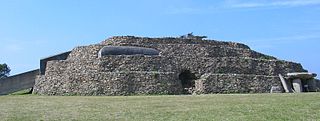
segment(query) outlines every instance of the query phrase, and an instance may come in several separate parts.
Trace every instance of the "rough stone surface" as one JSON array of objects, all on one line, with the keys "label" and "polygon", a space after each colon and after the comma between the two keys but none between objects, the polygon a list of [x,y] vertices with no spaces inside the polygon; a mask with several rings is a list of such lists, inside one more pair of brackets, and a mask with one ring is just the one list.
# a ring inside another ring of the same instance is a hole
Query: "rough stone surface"
[{"label": "rough stone surface", "polygon": [[46,65],[48,61],[57,60],[66,60],[68,56],[71,52],[72,51],[68,51],[66,52],[54,55],[44,58],[40,60],[40,74],[43,74],[41,75],[45,74],[46,66]]},{"label": "rough stone surface", "polygon": [[288,78],[292,78],[293,79],[297,78],[305,80],[308,79],[312,79],[318,75],[314,73],[302,72],[295,72],[293,73],[289,73],[287,74]]},{"label": "rough stone surface", "polygon": [[315,91],[320,91],[320,80],[316,79],[314,80],[316,84]]},{"label": "rough stone surface", "polygon": [[282,87],[280,86],[272,86],[270,92],[271,93],[282,93],[284,91]]},{"label": "rough stone surface", "polygon": [[[125,95],[148,94],[176,94],[195,93],[199,94],[218,93],[269,93],[272,86],[278,86],[282,87],[278,74],[284,75],[291,72],[306,72],[299,63],[290,62],[276,59],[276,58],[254,51],[244,44],[231,42],[224,42],[212,40],[204,40],[197,38],[175,38],[171,37],[159,38],[154,38],[127,36],[116,36],[108,39],[98,44],[86,46],[77,47],[73,49],[66,60],[53,60],[47,62],[45,74],[38,76],[34,89],[34,93],[38,94],[55,95]],[[155,56],[145,55],[107,55],[99,57],[99,51],[106,46],[129,46],[150,48],[160,51],[159,55]],[[183,76],[182,78],[182,73],[187,71],[191,73]]]},{"label": "rough stone surface", "polygon": [[[279,76],[282,86],[283,87],[285,92],[287,93],[294,92],[292,90],[292,86],[290,85],[292,85],[289,81],[285,80],[285,79],[280,73]],[[288,84],[289,83],[291,84]]]},{"label": "rough stone surface", "polygon": [[303,81],[304,83],[305,81],[304,86],[307,85],[308,85],[306,89],[304,90],[307,92],[315,92],[320,91],[320,81],[316,79],[312,79]]},{"label": "rough stone surface", "polygon": [[293,87],[294,91],[298,93],[303,92],[303,86],[301,80],[302,79],[294,79],[292,82]]},{"label": "rough stone surface", "polygon": [[275,85],[281,85],[280,79],[276,76],[255,75],[239,74],[214,74],[208,73],[204,75],[203,75],[200,79],[195,81],[196,94],[197,93],[203,94],[214,93],[265,93],[269,92],[272,86]]},{"label": "rough stone surface", "polygon": [[104,47],[99,51],[98,56],[99,57],[111,55],[159,55],[159,51],[154,49],[141,47],[125,46],[106,46]]}]

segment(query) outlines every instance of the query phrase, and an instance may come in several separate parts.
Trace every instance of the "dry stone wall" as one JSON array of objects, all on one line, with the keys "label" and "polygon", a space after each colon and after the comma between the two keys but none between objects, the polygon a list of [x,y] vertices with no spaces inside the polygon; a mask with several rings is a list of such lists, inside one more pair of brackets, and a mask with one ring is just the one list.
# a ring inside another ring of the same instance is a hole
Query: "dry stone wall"
[{"label": "dry stone wall", "polygon": [[281,61],[275,60],[261,60],[249,58],[236,58],[232,57],[214,58],[204,58],[198,57],[200,58],[184,57],[171,57],[159,56],[155,57],[151,56],[108,56],[106,57],[100,58],[100,67],[101,71],[107,72],[128,71],[153,71],[170,72],[174,72],[178,73],[182,70],[189,70],[200,75],[207,73],[225,73],[246,74],[267,75],[271,75],[276,76],[279,74],[286,74],[287,72],[304,71],[302,67],[298,64],[290,62]]},{"label": "dry stone wall", "polygon": [[[34,88],[34,93],[38,94],[53,95],[124,95],[147,94],[181,94],[187,92],[184,90],[189,90],[189,93],[207,94],[208,93],[260,93],[269,92],[272,86],[282,86],[277,76],[279,74],[285,74],[289,72],[306,71],[300,64],[276,59],[276,58],[253,51],[247,46],[243,44],[231,42],[223,42],[211,40],[172,38],[151,38],[127,36],[119,36],[110,38],[98,44],[77,47],[71,52],[66,60],[58,60],[48,61],[45,74],[38,77]],[[160,51],[160,56],[136,55],[111,55],[98,57],[100,49],[106,46],[132,46],[152,48]],[[185,78],[181,76],[185,71],[189,72]],[[183,84],[188,80],[192,84]]]},{"label": "dry stone wall", "polygon": [[[127,71],[109,72],[105,72],[97,71],[98,64],[92,61],[84,62],[77,62],[59,61],[53,62],[53,61],[48,63],[48,67],[45,75],[39,76],[36,82],[37,83],[33,91],[38,94],[59,95],[121,95],[144,94],[180,94],[181,86],[178,79],[176,74],[172,72],[143,71]],[[75,65],[87,65],[80,67]]]},{"label": "dry stone wall", "polygon": [[280,79],[276,76],[255,75],[234,74],[217,74],[207,73],[201,77],[201,79],[195,81],[195,93],[201,94],[216,93],[266,93],[270,92],[271,87],[274,86],[279,86],[281,87]]},{"label": "dry stone wall", "polygon": [[235,48],[241,48],[250,49],[247,45],[239,43],[231,42],[227,42],[212,40],[193,39],[188,39],[171,37],[157,38],[142,37],[128,36],[114,36],[116,37],[112,37],[100,43],[103,45],[110,45],[129,44],[146,44],[144,45],[153,44],[200,44],[218,46],[225,46]]},{"label": "dry stone wall", "polygon": [[[270,56],[248,49],[250,48],[240,47],[231,47],[226,45],[222,45],[218,46],[219,45],[203,44],[153,44],[146,44],[126,43],[116,43],[118,44],[113,44],[111,45],[122,46],[133,46],[151,48],[156,49],[162,52],[162,55],[169,56],[190,56],[211,57],[249,57],[253,58],[270,59],[277,59],[274,57]],[[182,51],[184,50],[193,50],[191,51]],[[110,45],[112,44],[108,44],[106,45]]]}]

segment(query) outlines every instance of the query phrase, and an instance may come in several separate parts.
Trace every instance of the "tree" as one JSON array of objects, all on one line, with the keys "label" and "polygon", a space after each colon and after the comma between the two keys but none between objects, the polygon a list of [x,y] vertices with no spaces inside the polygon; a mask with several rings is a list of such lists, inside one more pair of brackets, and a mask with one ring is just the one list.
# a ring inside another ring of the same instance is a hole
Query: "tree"
[{"label": "tree", "polygon": [[5,64],[0,64],[0,79],[8,77],[11,70],[10,69],[7,65],[8,64],[3,63]]}]

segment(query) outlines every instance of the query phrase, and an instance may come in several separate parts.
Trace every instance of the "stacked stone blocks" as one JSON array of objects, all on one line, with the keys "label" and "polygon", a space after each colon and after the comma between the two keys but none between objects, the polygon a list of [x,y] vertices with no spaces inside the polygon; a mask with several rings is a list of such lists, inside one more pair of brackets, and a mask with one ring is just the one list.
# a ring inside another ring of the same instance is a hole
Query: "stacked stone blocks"
[{"label": "stacked stone blocks", "polygon": [[[73,49],[66,60],[55,60],[47,62],[45,74],[38,77],[34,89],[34,93],[50,95],[118,95],[173,94],[187,94],[192,93],[197,94],[220,93],[262,93],[269,92],[272,86],[281,86],[281,83],[277,75],[292,72],[305,72],[301,65],[297,63],[279,60],[274,57],[263,54],[252,50],[247,46],[243,44],[231,42],[224,42],[213,40],[205,40],[197,38],[175,38],[171,37],[161,38],[154,38],[127,36],[116,36],[108,39],[98,44],[86,46],[77,47]],[[99,51],[105,46],[121,46],[153,48],[161,52],[158,56],[143,55],[107,55],[99,57]],[[195,78],[181,78],[181,74],[186,71]],[[192,84],[185,87],[184,81],[190,81]]]}]

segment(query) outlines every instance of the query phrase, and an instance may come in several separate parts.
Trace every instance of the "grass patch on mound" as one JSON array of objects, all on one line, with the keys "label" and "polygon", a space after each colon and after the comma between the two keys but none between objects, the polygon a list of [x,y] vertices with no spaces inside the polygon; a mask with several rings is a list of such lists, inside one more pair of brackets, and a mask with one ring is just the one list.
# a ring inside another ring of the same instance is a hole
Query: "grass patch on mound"
[{"label": "grass patch on mound", "polygon": [[247,94],[205,95],[172,95],[150,96],[48,96],[26,95],[16,95],[0,96],[0,120],[74,120],[136,120],[140,121],[145,120],[150,120],[175,121],[179,120],[183,121],[188,120],[266,120],[320,120],[320,93],[302,93],[300,94]]},{"label": "grass patch on mound", "polygon": [[32,88],[28,89],[26,89],[15,92],[14,92],[8,95],[29,95],[33,92],[31,92]]}]

